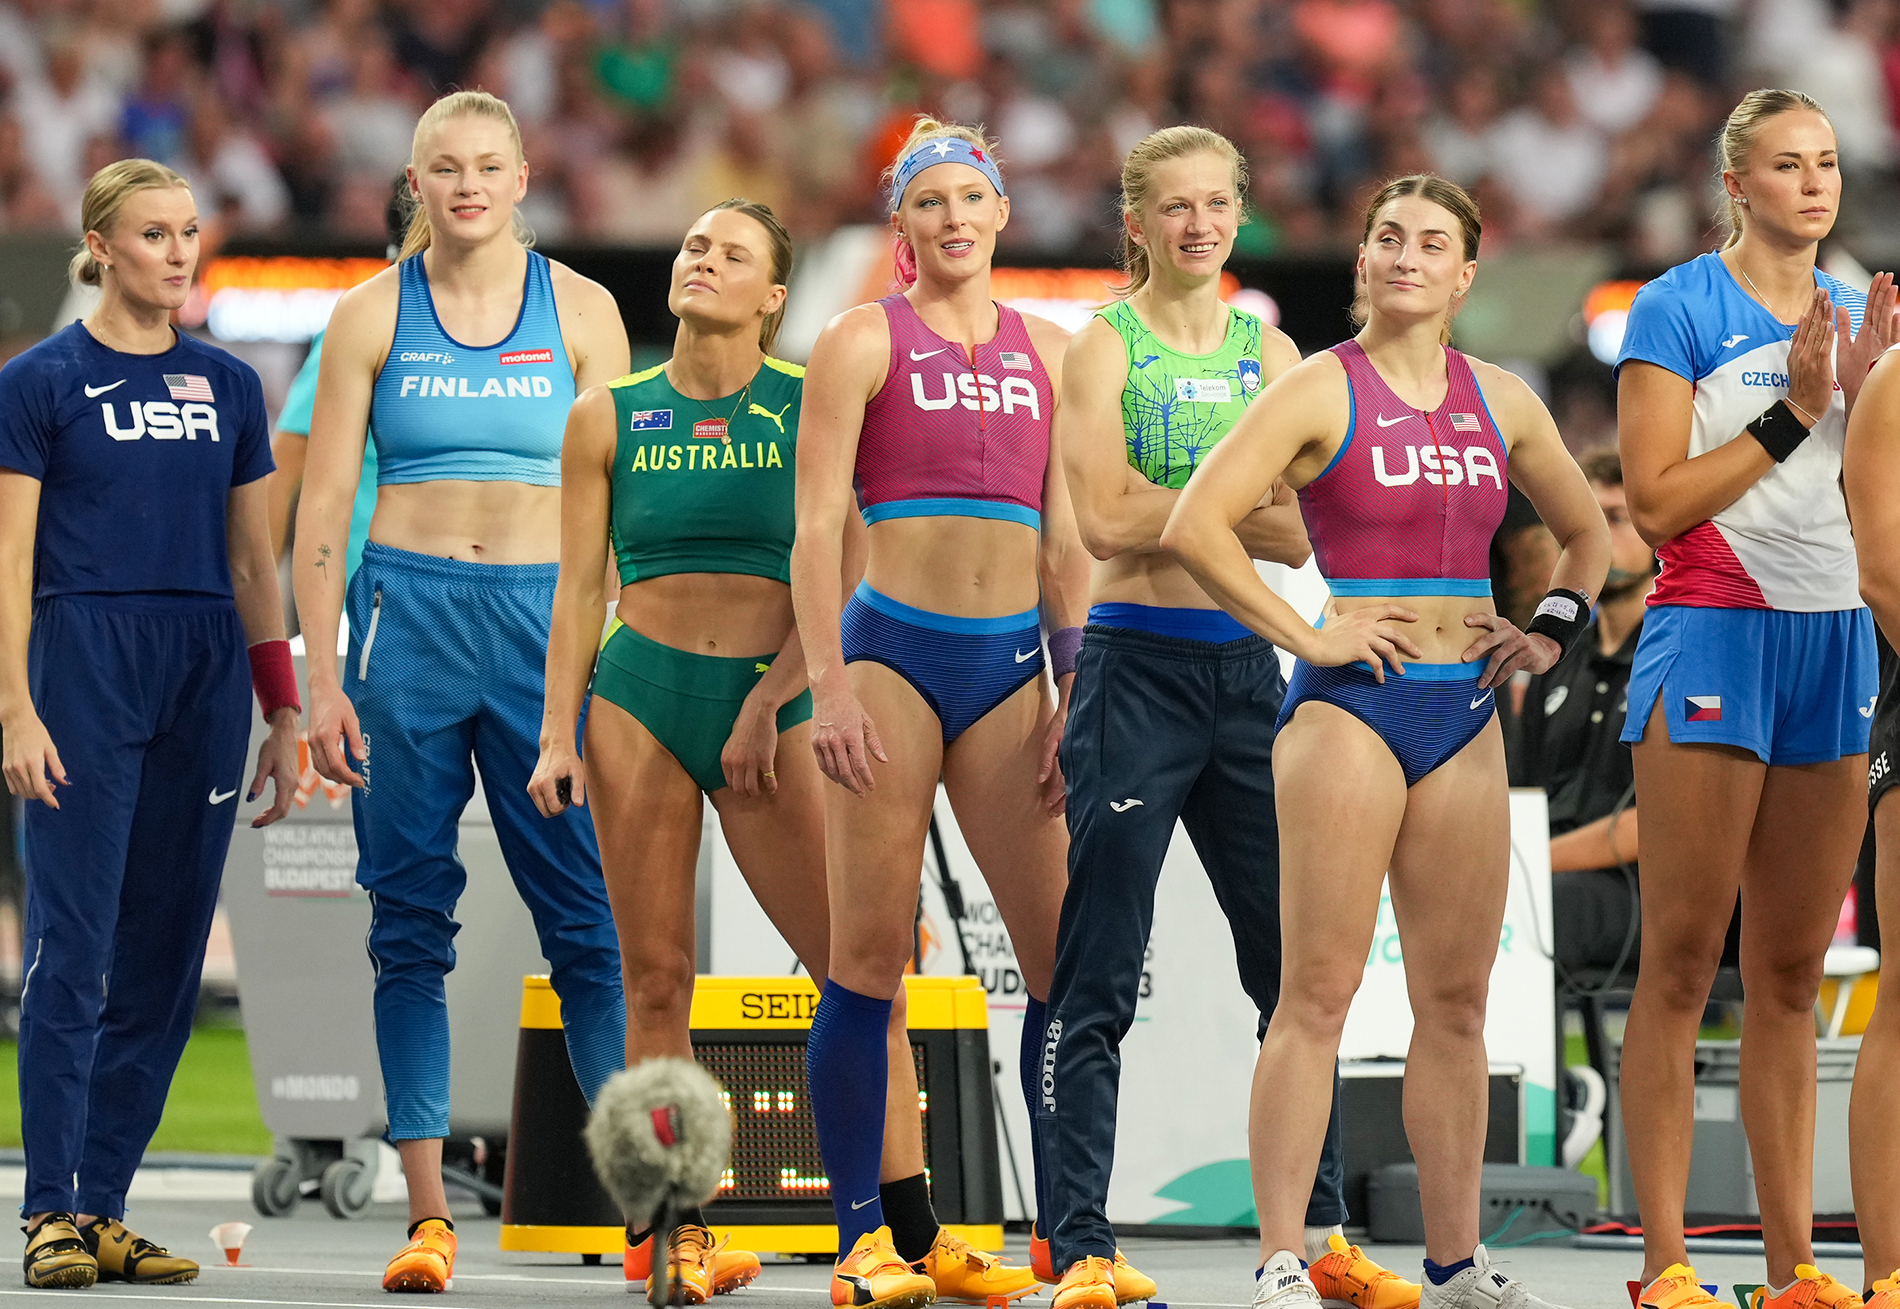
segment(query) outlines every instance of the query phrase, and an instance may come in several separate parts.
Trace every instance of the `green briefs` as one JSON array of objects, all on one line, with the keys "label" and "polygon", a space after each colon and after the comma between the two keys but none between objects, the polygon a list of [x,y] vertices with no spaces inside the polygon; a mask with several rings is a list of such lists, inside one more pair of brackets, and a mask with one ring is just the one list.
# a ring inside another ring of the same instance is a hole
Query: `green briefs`
[{"label": "green briefs", "polygon": [[[734,658],[694,654],[652,641],[615,619],[603,641],[591,690],[633,715],[676,759],[704,792],[711,793],[727,785],[720,758],[744,700],[776,657]],[[781,733],[812,718],[812,699],[808,688],[777,710],[777,728]]]}]

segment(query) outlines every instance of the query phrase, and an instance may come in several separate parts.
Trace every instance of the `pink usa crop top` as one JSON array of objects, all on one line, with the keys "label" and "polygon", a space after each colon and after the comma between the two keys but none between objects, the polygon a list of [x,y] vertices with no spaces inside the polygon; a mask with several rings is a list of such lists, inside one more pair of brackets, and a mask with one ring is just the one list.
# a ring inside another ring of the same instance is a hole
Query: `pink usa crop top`
[{"label": "pink usa crop top", "polygon": [[867,524],[898,517],[961,516],[1014,521],[1038,530],[1054,400],[1051,384],[1019,312],[1000,304],[997,334],[966,359],[962,345],[946,341],[925,325],[905,296],[895,293],[881,300],[889,324],[891,352],[886,381],[866,405],[857,451],[854,481],[861,513]]},{"label": "pink usa crop top", "polygon": [[1489,546],[1507,507],[1506,451],[1466,357],[1445,346],[1449,386],[1445,400],[1430,414],[1408,406],[1387,385],[1355,339],[1331,348],[1346,369],[1351,407],[1346,439],[1325,469],[1297,493],[1317,565],[1335,596],[1490,595]]}]

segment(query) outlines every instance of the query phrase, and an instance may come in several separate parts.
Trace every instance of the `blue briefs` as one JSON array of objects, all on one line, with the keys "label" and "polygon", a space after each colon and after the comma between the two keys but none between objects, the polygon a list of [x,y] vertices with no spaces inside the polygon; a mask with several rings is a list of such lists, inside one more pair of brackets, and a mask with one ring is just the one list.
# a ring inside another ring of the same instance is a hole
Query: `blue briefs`
[{"label": "blue briefs", "polygon": [[842,640],[845,663],[868,661],[886,665],[909,682],[939,719],[946,746],[1017,690],[1040,675],[1044,666],[1038,609],[991,618],[964,618],[938,614],[903,604],[860,582],[842,613]]},{"label": "blue briefs", "polygon": [[1357,717],[1381,737],[1401,765],[1408,788],[1464,749],[1490,721],[1497,707],[1493,690],[1476,686],[1487,663],[1406,663],[1403,677],[1388,671],[1383,685],[1363,663],[1324,668],[1296,660],[1276,729],[1283,728],[1303,701],[1316,700],[1336,706]]}]

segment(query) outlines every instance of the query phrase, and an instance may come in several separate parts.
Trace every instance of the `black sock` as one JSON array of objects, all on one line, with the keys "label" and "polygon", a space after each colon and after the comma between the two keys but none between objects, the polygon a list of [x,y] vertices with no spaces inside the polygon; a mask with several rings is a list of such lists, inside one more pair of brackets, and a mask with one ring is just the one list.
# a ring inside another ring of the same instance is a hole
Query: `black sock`
[{"label": "black sock", "polygon": [[932,1206],[925,1174],[919,1173],[910,1177],[880,1184],[879,1193],[885,1221],[892,1231],[894,1245],[900,1257],[911,1264],[924,1258],[936,1241],[940,1226]]},{"label": "black sock", "polygon": [[426,1217],[411,1224],[407,1231],[408,1236],[413,1239],[422,1223],[429,1221],[440,1221],[445,1224],[449,1231],[453,1234],[454,1228],[453,1221],[445,1215],[437,1217]]},{"label": "black sock", "polygon": [[[683,1210],[678,1214],[676,1226],[692,1225],[707,1227],[702,1208],[697,1206]],[[650,1225],[636,1231],[631,1224],[626,1224],[628,1246],[636,1247],[650,1238],[654,1229]]]}]

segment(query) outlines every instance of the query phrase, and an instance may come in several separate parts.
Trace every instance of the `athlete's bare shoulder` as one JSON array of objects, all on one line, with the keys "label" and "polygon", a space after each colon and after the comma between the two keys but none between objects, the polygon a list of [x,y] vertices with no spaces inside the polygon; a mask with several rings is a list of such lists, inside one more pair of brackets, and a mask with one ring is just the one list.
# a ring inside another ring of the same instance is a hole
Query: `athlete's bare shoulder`
[{"label": "athlete's bare shoulder", "polygon": [[820,334],[813,350],[813,363],[825,359],[850,366],[876,366],[881,372],[887,362],[891,340],[890,326],[883,306],[873,301],[846,310],[832,318]]},{"label": "athlete's bare shoulder", "polygon": [[606,313],[618,316],[618,306],[612,294],[601,284],[578,273],[563,263],[549,259],[550,282],[557,305],[564,314],[570,311],[591,316]]},{"label": "athlete's bare shoulder", "polygon": [[400,291],[400,264],[382,270],[368,280],[346,291],[337,301],[325,332],[324,352],[326,357],[353,358],[368,361],[378,368],[393,342]]},{"label": "athlete's bare shoulder", "polygon": [[1290,336],[1277,327],[1263,322],[1261,326],[1260,359],[1263,373],[1269,381],[1302,361],[1299,349]]},{"label": "athlete's bare shoulder", "polygon": [[1039,315],[1028,313],[1021,313],[1022,320],[1037,351],[1046,361],[1052,359],[1059,361],[1073,334],[1069,330],[1054,322]]}]

